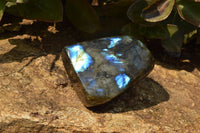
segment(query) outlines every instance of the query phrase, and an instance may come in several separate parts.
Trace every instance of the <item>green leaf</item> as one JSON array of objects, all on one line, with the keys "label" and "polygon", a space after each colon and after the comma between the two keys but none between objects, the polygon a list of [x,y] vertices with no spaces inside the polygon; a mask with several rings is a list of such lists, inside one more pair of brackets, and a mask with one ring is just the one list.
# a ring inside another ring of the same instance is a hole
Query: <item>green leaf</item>
[{"label": "green leaf", "polygon": [[192,37],[196,35],[197,35],[197,30],[195,30],[189,33],[185,34],[184,35],[184,44],[187,44],[190,40],[194,39]]},{"label": "green leaf", "polygon": [[14,2],[8,2],[4,5],[9,8],[9,7],[16,6],[18,4]]},{"label": "green leaf", "polygon": [[150,39],[159,39],[168,38],[169,36],[169,34],[166,27],[163,25],[155,25],[157,26],[149,27],[145,27],[143,28],[144,34],[144,36]]},{"label": "green leaf", "polygon": [[14,2],[8,2],[9,4],[5,5],[9,8],[6,11],[10,13],[18,16],[19,15],[22,17],[29,19],[35,19],[44,21],[48,21],[53,22],[62,21],[62,4],[60,0],[29,0],[28,2],[24,3],[17,3],[17,4]]},{"label": "green leaf", "polygon": [[177,9],[175,7],[174,9],[171,13],[169,17],[165,20],[161,22],[159,22],[163,25],[172,24],[177,25],[180,31],[185,34],[191,32],[196,29],[197,29],[197,27],[188,22],[183,20],[178,13]]},{"label": "green leaf", "polygon": [[123,27],[122,32],[124,34],[126,34],[137,37],[142,36],[149,39],[162,39],[169,38],[169,33],[167,27],[167,26],[162,25],[158,25],[150,27],[146,26],[139,25],[134,23],[131,23]]},{"label": "green leaf", "polygon": [[169,24],[168,26],[167,24],[168,31],[170,35],[170,37],[173,37],[175,34],[176,33],[178,32],[178,27],[175,25]]},{"label": "green leaf", "polygon": [[177,25],[178,25],[180,31],[181,31],[185,34],[189,33],[197,29],[197,27],[193,25],[192,24],[187,22],[188,21],[184,21],[183,18],[181,22],[176,24]]},{"label": "green leaf", "polygon": [[143,40],[143,38],[139,30],[140,25],[135,23],[130,23],[128,24],[124,26],[123,26],[121,30],[122,34],[127,35],[133,36],[134,37],[140,40]]},{"label": "green leaf", "polygon": [[11,2],[20,3],[24,3],[30,1],[28,0],[7,0],[5,1]]},{"label": "green leaf", "polygon": [[65,11],[67,16],[74,26],[78,28],[79,30],[90,33],[93,33],[97,31],[100,25],[99,17],[98,16],[96,12],[90,5],[86,0],[66,0],[65,3]]},{"label": "green leaf", "polygon": [[5,4],[6,4],[5,0],[0,0],[0,20],[1,20],[4,13],[5,8]]},{"label": "green leaf", "polygon": [[167,26],[170,37],[162,40],[162,45],[165,49],[169,55],[177,57],[180,57],[182,45],[184,40],[184,36],[182,32],[180,31],[176,25],[169,25]]},{"label": "green leaf", "polygon": [[102,17],[115,17],[119,18],[119,17],[123,19],[127,19],[127,11],[128,7],[132,4],[134,0],[118,0],[118,1],[112,4],[109,4],[101,6],[95,6],[93,7],[96,11],[99,16]]},{"label": "green leaf", "polygon": [[188,1],[195,2],[200,2],[200,0],[190,0]]},{"label": "green leaf", "polygon": [[134,2],[129,8],[127,12],[127,15],[132,22],[145,25],[151,25],[153,24],[154,26],[154,23],[151,23],[146,21],[141,17],[142,9],[146,7],[148,4],[148,2],[144,0],[138,0]]},{"label": "green leaf", "polygon": [[17,3],[15,2],[7,2],[5,6],[6,6],[5,12],[9,13],[16,16],[21,16],[19,12],[17,7]]},{"label": "green leaf", "polygon": [[141,15],[146,21],[151,22],[156,22],[161,21],[167,18],[170,14],[173,8],[175,1],[176,0],[154,0],[145,8],[144,8]]},{"label": "green leaf", "polygon": [[177,5],[178,12],[181,17],[181,18],[190,23],[198,27],[200,27],[200,3],[198,2],[194,2],[186,0],[182,0],[178,2]]}]

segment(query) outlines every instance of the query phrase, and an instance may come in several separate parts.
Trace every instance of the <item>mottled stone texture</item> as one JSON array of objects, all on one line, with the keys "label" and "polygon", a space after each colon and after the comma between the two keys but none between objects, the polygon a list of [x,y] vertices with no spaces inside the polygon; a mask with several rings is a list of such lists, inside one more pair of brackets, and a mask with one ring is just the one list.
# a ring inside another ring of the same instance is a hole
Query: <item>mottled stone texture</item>
[{"label": "mottled stone texture", "polygon": [[65,47],[63,54],[63,59],[65,67],[71,79],[80,82],[80,86],[76,90],[80,98],[83,102],[88,107],[97,105],[102,104],[112,99],[124,91],[140,79],[144,77],[153,69],[154,61],[149,51],[141,41],[135,40],[129,36],[122,36],[120,37],[113,37],[103,38],[91,41],[80,42],[70,46]]}]

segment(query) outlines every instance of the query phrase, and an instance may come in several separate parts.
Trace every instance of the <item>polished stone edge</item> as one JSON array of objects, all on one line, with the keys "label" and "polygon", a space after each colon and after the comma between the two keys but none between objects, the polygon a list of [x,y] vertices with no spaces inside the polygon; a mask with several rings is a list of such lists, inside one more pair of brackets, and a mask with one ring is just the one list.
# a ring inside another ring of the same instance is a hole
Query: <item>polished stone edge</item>
[{"label": "polished stone edge", "polygon": [[[110,97],[93,97],[91,96],[85,91],[83,86],[77,74],[74,69],[72,64],[69,62],[71,62],[68,56],[65,48],[64,48],[61,55],[62,57],[63,63],[71,82],[74,83],[76,83],[76,87],[73,87],[73,88],[76,92],[79,98],[83,103],[85,106],[90,107],[99,105],[104,103],[110,100]],[[103,103],[101,102],[104,101]],[[96,100],[93,100],[94,99]]]}]

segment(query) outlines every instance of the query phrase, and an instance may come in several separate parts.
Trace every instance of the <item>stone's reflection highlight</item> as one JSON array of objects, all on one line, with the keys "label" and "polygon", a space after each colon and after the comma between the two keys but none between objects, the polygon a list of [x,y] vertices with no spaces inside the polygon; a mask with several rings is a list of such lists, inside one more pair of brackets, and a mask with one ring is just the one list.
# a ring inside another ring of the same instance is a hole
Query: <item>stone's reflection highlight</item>
[{"label": "stone's reflection highlight", "polygon": [[135,40],[129,36],[122,36],[118,37],[113,37],[103,38],[91,41],[83,42],[78,43],[74,45],[66,47],[63,53],[63,59],[64,65],[70,78],[71,79],[75,79],[78,83],[80,87],[74,88],[85,106],[89,107],[98,105],[106,102],[112,99],[124,91],[129,87],[140,79],[144,77],[152,70],[154,63],[153,59],[149,51],[144,44],[137,40]]},{"label": "stone's reflection highlight", "polygon": [[130,80],[130,77],[125,74],[120,74],[116,76],[115,79],[116,82],[119,88],[120,89],[121,89],[125,88],[128,84]]},{"label": "stone's reflection highlight", "polygon": [[105,50],[105,52],[109,50],[107,49],[103,49],[104,52]]},{"label": "stone's reflection highlight", "polygon": [[97,91],[97,95],[102,96],[104,95],[104,90],[102,88],[98,88]]},{"label": "stone's reflection highlight", "polygon": [[81,45],[77,44],[78,45],[75,45],[67,47],[65,48],[69,50],[69,56],[71,60],[76,72],[82,72],[86,70],[93,62],[92,58],[85,52],[84,51],[83,47]]},{"label": "stone's reflection highlight", "polygon": [[112,48],[116,46],[118,43],[118,42],[122,40],[122,38],[118,37],[114,38],[110,38],[110,45],[109,43],[108,48]]},{"label": "stone's reflection highlight", "polygon": [[115,55],[103,52],[100,53],[105,56],[105,59],[109,61],[111,63],[121,64],[124,63],[120,61],[119,58],[118,59]]}]

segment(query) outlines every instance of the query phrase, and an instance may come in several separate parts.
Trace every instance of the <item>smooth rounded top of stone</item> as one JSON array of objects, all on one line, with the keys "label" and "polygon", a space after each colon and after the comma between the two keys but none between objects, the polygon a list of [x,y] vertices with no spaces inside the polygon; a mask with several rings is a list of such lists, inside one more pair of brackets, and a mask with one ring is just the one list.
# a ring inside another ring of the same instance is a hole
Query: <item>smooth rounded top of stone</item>
[{"label": "smooth rounded top of stone", "polygon": [[86,41],[77,43],[70,46],[66,46],[63,53],[63,59],[65,67],[70,78],[78,81],[80,85],[80,88],[75,89],[80,98],[83,102],[88,107],[97,105],[102,104],[112,99],[121,93],[128,88],[133,84],[140,79],[144,77],[152,70],[154,65],[154,61],[149,51],[145,45],[140,41],[136,40],[129,36],[120,36],[116,37],[108,37],[90,41]]}]

